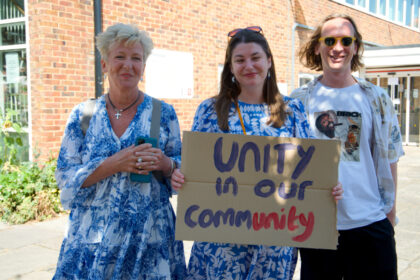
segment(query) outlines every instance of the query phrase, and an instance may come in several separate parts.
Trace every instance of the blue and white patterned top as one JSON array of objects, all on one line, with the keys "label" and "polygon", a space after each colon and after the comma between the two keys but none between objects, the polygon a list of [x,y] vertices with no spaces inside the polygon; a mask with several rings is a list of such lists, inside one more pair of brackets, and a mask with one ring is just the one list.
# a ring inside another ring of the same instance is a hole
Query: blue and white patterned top
[{"label": "blue and white patterned top", "polygon": [[[56,179],[61,191],[61,200],[64,207],[71,210],[68,229],[62,245],[54,279],[184,279],[186,269],[182,241],[174,241],[174,232],[175,216],[169,200],[169,193],[166,185],[170,186],[169,180],[165,178],[163,183],[159,183],[153,176],[151,183],[139,183],[130,181],[129,173],[125,172],[116,173],[87,188],[81,188],[84,181],[104,160],[123,149],[133,145],[139,136],[148,137],[150,132],[152,105],[152,98],[146,95],[144,101],[138,106],[136,114],[123,135],[119,139],[112,129],[108,115],[104,95],[97,100],[94,113],[84,138],[80,124],[85,103],[80,104],[74,108],[67,123],[57,164]],[[159,146],[166,155],[179,162],[181,149],[180,132],[177,116],[172,106],[162,102]]]},{"label": "blue and white patterned top", "polygon": [[[212,279],[231,279],[246,280],[269,279],[292,279],[297,260],[297,249],[292,247],[264,246],[201,242],[194,242],[189,262],[187,279],[193,280]],[[269,107],[265,104],[249,104],[239,101],[239,106],[244,122],[247,135],[307,138],[312,136],[302,103],[298,100],[283,96],[287,106],[287,114],[284,125],[278,129],[266,124],[269,113]],[[214,107],[214,99],[208,99],[201,103],[196,112],[192,130],[202,132],[243,134],[240,120],[233,102],[229,114],[229,132],[221,130],[217,124],[217,117]]]}]

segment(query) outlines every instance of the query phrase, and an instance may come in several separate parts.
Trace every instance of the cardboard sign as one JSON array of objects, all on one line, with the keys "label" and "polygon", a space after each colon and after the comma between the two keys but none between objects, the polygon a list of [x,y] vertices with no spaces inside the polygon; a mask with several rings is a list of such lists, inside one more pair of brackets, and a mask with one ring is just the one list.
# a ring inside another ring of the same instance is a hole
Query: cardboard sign
[{"label": "cardboard sign", "polygon": [[229,243],[271,245],[335,249],[338,242],[338,233],[336,229],[336,206],[331,192],[337,181],[340,144],[338,140],[325,140],[250,136],[212,133],[184,132],[183,137],[182,160],[181,172],[185,175],[185,182],[178,196],[176,228],[176,239]]}]

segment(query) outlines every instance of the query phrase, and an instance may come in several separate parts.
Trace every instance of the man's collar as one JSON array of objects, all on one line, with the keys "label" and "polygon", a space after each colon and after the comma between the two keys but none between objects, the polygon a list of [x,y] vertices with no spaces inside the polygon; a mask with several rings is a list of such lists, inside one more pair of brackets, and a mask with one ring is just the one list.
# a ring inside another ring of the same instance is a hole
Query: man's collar
[{"label": "man's collar", "polygon": [[[362,89],[367,89],[372,87],[372,84],[367,81],[364,79],[357,77],[356,77],[352,75],[353,79],[357,82]],[[314,79],[314,80],[307,84],[309,91],[313,91],[312,90],[323,77],[323,75],[319,75],[319,76]]]}]

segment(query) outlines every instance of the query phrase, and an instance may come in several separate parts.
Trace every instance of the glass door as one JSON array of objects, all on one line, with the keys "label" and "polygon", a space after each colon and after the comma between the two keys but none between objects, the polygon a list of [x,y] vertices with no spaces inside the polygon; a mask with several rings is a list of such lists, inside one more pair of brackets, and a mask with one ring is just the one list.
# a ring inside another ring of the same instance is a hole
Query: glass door
[{"label": "glass door", "polygon": [[399,76],[386,74],[374,77],[370,76],[366,77],[367,80],[376,85],[384,89],[388,94],[393,102],[395,111],[397,115],[402,137],[402,142],[407,145],[419,145],[420,141],[420,94],[420,76],[411,75],[408,73],[404,75],[399,74]]},{"label": "glass door", "polygon": [[409,137],[408,142],[419,145],[420,132],[419,128],[420,118],[420,100],[419,96],[420,88],[420,77],[419,76],[415,77],[410,77],[410,89],[409,93],[410,103],[410,114],[409,133]]}]

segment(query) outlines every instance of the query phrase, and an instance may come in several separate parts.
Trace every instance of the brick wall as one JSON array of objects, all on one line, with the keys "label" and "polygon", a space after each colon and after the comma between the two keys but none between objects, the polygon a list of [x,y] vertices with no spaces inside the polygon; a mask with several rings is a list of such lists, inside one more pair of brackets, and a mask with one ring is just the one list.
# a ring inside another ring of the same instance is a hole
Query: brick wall
[{"label": "brick wall", "polygon": [[32,147],[41,153],[41,160],[51,155],[56,157],[67,118],[74,105],[94,94],[94,67],[93,44],[93,12],[92,1],[54,0],[45,1],[29,0],[28,3],[31,82]]},{"label": "brick wall", "polygon": [[[137,1],[103,0],[103,29],[117,22],[134,23],[151,35],[156,48],[193,53],[194,61],[194,98],[186,100],[166,99],[166,102],[173,104],[180,120],[181,130],[190,130],[195,110],[201,101],[217,93],[217,67],[224,62],[225,49],[227,44],[227,32],[235,28],[259,24],[263,29],[274,55],[278,82],[288,83],[290,92],[291,71],[292,67],[291,50],[292,27],[294,22],[314,26],[327,14],[338,11],[350,14],[355,18],[366,40],[386,45],[418,43],[419,33],[388,23],[379,19],[327,0],[312,1],[260,0],[239,1],[171,0]],[[51,0],[47,1],[35,0],[28,0],[28,6],[30,41],[32,139],[32,145],[40,151],[42,159],[48,157],[49,153],[57,154],[66,121],[71,110],[77,103],[94,96],[93,1],[87,0]],[[308,31],[298,29],[295,33],[296,51],[308,34]],[[302,72],[311,72],[301,66],[295,58],[295,83],[297,87],[297,73]],[[139,87],[144,90],[144,83]]]}]

